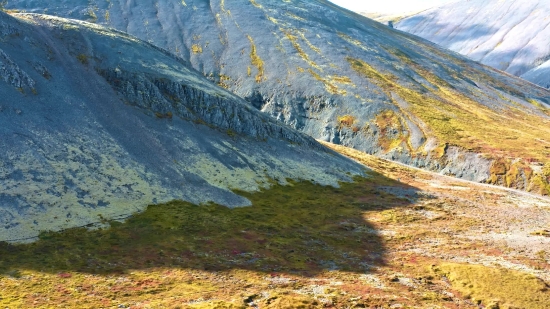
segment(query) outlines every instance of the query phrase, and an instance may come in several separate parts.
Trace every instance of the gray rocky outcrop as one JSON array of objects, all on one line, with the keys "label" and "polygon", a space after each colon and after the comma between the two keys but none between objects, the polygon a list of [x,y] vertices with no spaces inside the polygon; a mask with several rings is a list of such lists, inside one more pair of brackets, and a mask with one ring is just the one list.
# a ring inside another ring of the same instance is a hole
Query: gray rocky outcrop
[{"label": "gray rocky outcrop", "polygon": [[104,220],[119,219],[143,210],[149,205],[182,199],[197,204],[214,202],[231,207],[247,206],[251,203],[232,190],[253,191],[268,187],[272,182],[287,183],[289,179],[313,181],[320,184],[338,186],[338,181],[350,181],[353,175],[362,175],[366,171],[363,167],[323,147],[310,137],[275,120],[255,109],[242,99],[210,82],[179,59],[160,49],[126,34],[88,23],[32,14],[12,17],[0,12],[0,23],[3,35],[0,56],[2,75],[0,82],[0,202],[0,241],[30,241],[42,231],[57,230],[93,224]]},{"label": "gray rocky outcrop", "polygon": [[[510,142],[505,138],[518,132],[513,129],[491,136],[490,146],[484,142],[484,133],[469,129],[484,126],[489,121],[487,130],[500,131],[527,118],[533,122],[517,128],[528,139],[522,143],[542,150],[535,155],[540,162],[549,155],[541,138],[550,134],[548,126],[541,126],[539,131],[524,131],[549,120],[550,92],[525,81],[502,73],[444,49],[417,37],[398,31],[338,7],[325,0],[295,1],[256,0],[252,1],[157,0],[104,2],[92,0],[38,2],[29,0],[13,0],[8,3],[8,8],[51,14],[95,22],[127,32],[178,56],[218,85],[247,100],[251,106],[290,126],[315,138],[347,146],[383,157],[472,180],[489,181],[495,176],[490,171],[495,162],[503,158],[513,162],[517,159],[532,160],[528,155],[502,151],[498,147]],[[135,96],[135,104],[157,104],[167,111],[173,109],[170,97],[163,94],[157,76],[144,76],[140,82],[152,93],[158,90],[163,97],[159,102],[147,103],[149,99],[131,91],[137,86],[114,85],[116,89]],[[225,115],[220,109],[208,116],[224,122],[231,113]],[[178,110],[185,117],[198,117],[197,111]],[[517,187],[529,188],[531,180],[527,181]]]}]

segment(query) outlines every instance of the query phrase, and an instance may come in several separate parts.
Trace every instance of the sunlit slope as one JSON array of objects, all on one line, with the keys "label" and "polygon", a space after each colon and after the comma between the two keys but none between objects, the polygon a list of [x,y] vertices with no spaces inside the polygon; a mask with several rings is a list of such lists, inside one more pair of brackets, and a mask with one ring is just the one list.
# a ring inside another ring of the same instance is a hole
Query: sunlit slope
[{"label": "sunlit slope", "polygon": [[395,24],[395,28],[414,34],[488,65],[526,79],[543,87],[550,88],[550,2],[543,0],[475,0],[471,1],[458,1],[405,18]]},{"label": "sunlit slope", "polygon": [[336,185],[340,180],[351,180],[350,176],[362,173],[363,168],[327,150],[311,138],[276,121],[251,107],[243,100],[214,84],[170,54],[128,35],[86,23],[45,16],[21,15],[16,18],[0,13],[0,240],[21,240],[38,235],[40,231],[63,229],[126,216],[142,210],[148,205],[177,199],[199,204],[211,201],[231,207],[250,205],[249,200],[231,191],[236,189],[253,191],[292,179]]},{"label": "sunlit slope", "polygon": [[413,165],[476,181],[484,181],[547,193],[547,179],[542,174],[542,166],[550,160],[550,132],[548,110],[550,102],[550,92],[532,84],[481,65],[418,38],[390,28],[324,1],[177,1],[173,0],[128,2],[122,1],[57,1],[39,4],[35,1],[16,0],[9,3],[8,7],[85,19],[126,31],[181,56],[210,79],[247,100],[258,109],[314,137]]}]

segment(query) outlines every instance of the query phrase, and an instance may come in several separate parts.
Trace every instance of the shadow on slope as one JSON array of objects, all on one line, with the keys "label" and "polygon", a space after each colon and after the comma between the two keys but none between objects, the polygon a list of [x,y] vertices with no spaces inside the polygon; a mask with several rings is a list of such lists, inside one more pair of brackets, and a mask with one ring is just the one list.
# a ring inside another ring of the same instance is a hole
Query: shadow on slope
[{"label": "shadow on slope", "polygon": [[[454,50],[453,45],[475,41],[474,47],[484,43],[486,39],[496,33],[499,29],[482,24],[475,24],[466,26],[449,23],[444,23],[440,22],[430,23],[432,21],[422,16],[412,16],[395,24],[396,29],[421,37],[449,49]],[[478,58],[483,56],[475,53],[469,57]],[[487,53],[488,51],[480,51]]]},{"label": "shadow on slope", "polygon": [[[444,48],[461,54],[471,59],[516,76],[521,76],[530,70],[539,66],[549,59],[550,55],[539,57],[538,59],[532,56],[538,54],[537,50],[532,44],[532,38],[526,40],[523,38],[518,42],[524,42],[521,44],[515,43],[502,37],[506,37],[513,28],[509,29],[503,35],[500,28],[481,23],[467,25],[461,24],[441,22],[435,22],[423,16],[413,16],[396,23],[396,28],[401,31],[406,32],[425,39],[439,45]],[[525,36],[534,36],[531,32]]]},{"label": "shadow on slope", "polygon": [[374,225],[363,219],[366,213],[407,206],[417,198],[418,189],[372,173],[370,178],[357,178],[354,183],[342,183],[340,188],[325,187],[307,182],[294,183],[289,186],[274,185],[271,189],[256,193],[241,193],[252,201],[254,206],[232,209],[213,204],[199,206],[177,201],[162,205],[149,206],[145,212],[135,215],[123,223],[110,221],[111,228],[92,230],[77,228],[57,233],[43,233],[35,243],[17,245],[0,242],[0,273],[15,275],[24,269],[54,273],[77,272],[96,274],[119,274],[134,269],[148,269],[158,267],[183,268],[215,271],[219,270],[240,269],[271,273],[275,272],[313,276],[326,270],[338,270],[361,273],[368,272],[371,267],[384,265],[385,246]]}]

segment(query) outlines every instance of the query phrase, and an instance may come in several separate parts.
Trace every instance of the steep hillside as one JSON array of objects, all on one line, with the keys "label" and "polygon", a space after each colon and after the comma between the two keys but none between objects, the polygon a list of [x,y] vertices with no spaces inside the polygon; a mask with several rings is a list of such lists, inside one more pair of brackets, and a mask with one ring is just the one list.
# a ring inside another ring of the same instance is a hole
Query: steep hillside
[{"label": "steep hillside", "polygon": [[418,38],[390,28],[322,0],[302,1],[252,0],[248,1],[162,0],[127,1],[63,0],[43,2],[27,0],[14,0],[8,2],[8,8],[73,17],[111,26],[130,33],[179,55],[211,80],[249,101],[256,108],[318,139],[348,146],[368,153],[475,181],[482,181],[544,193],[550,190],[543,166],[550,161],[549,122],[550,92],[517,78],[506,75],[438,47]]},{"label": "steep hillside", "polygon": [[63,229],[126,216],[144,209],[149,204],[180,200],[197,204],[211,202],[232,207],[250,205],[250,201],[231,190],[254,191],[278,182],[284,184],[289,179],[313,181],[324,185],[333,185],[363,172],[363,168],[318,144],[315,140],[280,123],[252,108],[248,103],[214,84],[170,54],[128,35],[91,24],[40,15],[20,15],[15,18],[0,12],[0,212],[0,241],[23,239],[36,236],[42,231]]},{"label": "steep hillside", "polygon": [[470,1],[458,1],[405,18],[395,24],[396,28],[419,36],[485,64],[523,78],[546,88],[550,88],[550,2],[545,0],[474,0]]}]

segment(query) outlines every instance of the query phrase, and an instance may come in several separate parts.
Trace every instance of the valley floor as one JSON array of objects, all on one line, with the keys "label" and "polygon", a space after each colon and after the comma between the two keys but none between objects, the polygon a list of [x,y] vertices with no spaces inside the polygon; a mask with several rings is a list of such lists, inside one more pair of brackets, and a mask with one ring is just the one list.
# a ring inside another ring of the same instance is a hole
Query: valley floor
[{"label": "valley floor", "polygon": [[181,201],[152,207],[122,223],[104,221],[102,228],[69,230],[59,233],[43,233],[38,241],[28,244],[0,244],[0,308],[354,308],[550,308],[550,199],[463,181],[406,167],[339,146],[327,145],[364,164],[373,170],[369,177],[342,184],[340,188],[324,187],[305,182],[284,186],[274,185],[271,189],[256,193],[241,193],[254,203],[251,207],[231,209],[216,205],[195,206]]}]

